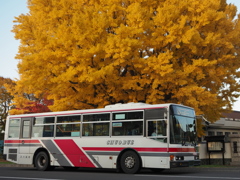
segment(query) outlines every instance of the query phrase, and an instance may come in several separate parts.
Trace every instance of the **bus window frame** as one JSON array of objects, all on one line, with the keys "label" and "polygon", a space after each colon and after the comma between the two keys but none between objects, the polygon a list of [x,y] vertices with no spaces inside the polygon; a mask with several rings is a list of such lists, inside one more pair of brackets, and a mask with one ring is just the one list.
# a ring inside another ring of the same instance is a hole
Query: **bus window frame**
[{"label": "bus window frame", "polygon": [[[139,110],[130,110],[118,111],[114,111],[112,112],[111,131],[111,137],[133,137],[131,136],[140,137],[144,137],[145,127],[145,110],[143,109]],[[142,134],[140,135],[113,135],[113,123],[123,123],[126,122],[142,122]],[[114,119],[114,114],[129,113],[127,112],[132,112],[130,113],[137,112],[142,112],[142,119]]]},{"label": "bus window frame", "polygon": [[[38,116],[40,117],[35,117],[32,124],[31,137],[31,138],[35,139],[40,138],[55,138],[56,136],[56,116]],[[43,136],[43,133],[42,136],[35,137],[33,134],[34,133],[33,128],[35,127],[39,127],[37,126],[42,127],[43,127],[42,132],[44,132],[44,126],[53,126],[53,136]],[[52,123],[41,123],[37,124],[36,121],[37,118],[50,118],[48,117],[52,117],[54,118],[54,122]]]},{"label": "bus window frame", "polygon": [[[82,114],[75,114],[71,115],[58,115],[54,117],[56,117],[55,122],[55,124],[68,124],[81,123],[81,118]],[[58,117],[70,117],[71,116],[79,116],[80,117],[78,123],[77,121],[73,122],[58,122]]]},{"label": "bus window frame", "polygon": [[[81,137],[81,133],[82,119],[82,114],[70,114],[65,115],[59,115],[55,116],[55,123],[54,132],[55,130],[54,138],[71,138],[69,137],[73,138],[75,137],[76,138]],[[71,135],[72,133],[73,132],[79,132],[79,135],[77,136],[57,136],[57,132],[58,126],[62,126],[60,125],[78,125],[80,126],[79,131],[71,131]],[[79,116],[79,121],[69,122],[60,122],[59,124],[58,119],[58,117],[69,117],[72,116]]]},{"label": "bus window frame", "polygon": [[[81,114],[81,130],[80,137],[82,138],[101,137],[111,137],[111,126],[112,116],[112,112],[109,111],[109,112],[89,113],[85,113]],[[104,136],[98,136],[90,135],[92,136],[86,135],[84,135],[85,131],[83,132],[84,125],[87,124],[103,124],[105,123],[109,123],[108,131],[108,135]],[[95,115],[95,114],[99,115],[100,114],[109,114],[109,120],[93,121],[84,121],[84,115]]]},{"label": "bus window frame", "polygon": [[[168,126],[167,119],[149,119],[151,120],[146,120],[146,137],[150,139],[157,140],[164,143],[168,143],[168,138],[169,140],[168,135]],[[151,132],[151,135],[148,135],[148,132],[149,128],[148,130],[149,126],[148,128],[149,124],[147,123],[152,122],[154,121],[161,122],[161,124],[163,124],[162,122],[164,122],[166,130],[166,135],[161,135],[153,136]]]},{"label": "bus window frame", "polygon": [[[32,131],[32,126],[33,118],[21,118],[20,134],[20,139],[31,139]],[[24,132],[25,128],[24,127],[28,127],[29,128],[28,131],[29,129],[28,136],[29,137],[25,137],[24,135]],[[24,122],[25,124],[25,122],[29,122],[29,125],[27,126],[25,126]]]},{"label": "bus window frame", "polygon": [[[21,129],[21,118],[11,118],[13,119],[9,119],[8,123],[8,127],[7,138],[10,139],[20,139],[21,131],[20,133]],[[17,137],[10,137],[10,133],[9,135],[10,131],[11,128],[9,127],[18,127],[18,132],[19,130],[18,135]],[[18,126],[10,126],[11,120],[19,120],[19,122]]]},{"label": "bus window frame", "polygon": [[[124,121],[133,120],[131,121],[140,120],[144,120],[144,115],[145,115],[144,111],[145,113],[144,109],[140,109],[142,110],[130,110],[126,111],[128,110],[120,111],[113,111],[112,114],[112,121]],[[114,114],[129,113],[127,112],[132,112],[130,113],[137,112],[142,112],[143,116],[142,119],[114,119]]]}]

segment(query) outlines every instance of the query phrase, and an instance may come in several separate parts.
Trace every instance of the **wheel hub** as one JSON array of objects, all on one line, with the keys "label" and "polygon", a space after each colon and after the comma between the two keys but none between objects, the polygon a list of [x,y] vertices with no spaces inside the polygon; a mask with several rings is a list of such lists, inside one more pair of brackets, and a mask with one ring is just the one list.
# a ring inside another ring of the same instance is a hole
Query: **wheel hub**
[{"label": "wheel hub", "polygon": [[44,166],[46,162],[46,159],[43,157],[41,157],[39,162],[41,166]]},{"label": "wheel hub", "polygon": [[135,161],[136,160],[132,157],[127,157],[125,160],[125,166],[130,169],[134,167]]}]

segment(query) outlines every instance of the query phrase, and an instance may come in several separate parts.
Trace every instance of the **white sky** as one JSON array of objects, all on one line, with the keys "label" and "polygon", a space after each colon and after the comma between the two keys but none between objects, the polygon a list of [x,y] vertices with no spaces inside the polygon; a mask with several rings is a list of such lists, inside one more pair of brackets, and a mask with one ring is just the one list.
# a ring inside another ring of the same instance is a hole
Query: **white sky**
[{"label": "white sky", "polygon": [[[14,35],[11,31],[14,24],[12,21],[14,20],[14,17],[18,16],[23,13],[24,14],[28,13],[27,4],[27,0],[0,0],[1,4],[0,9],[0,25],[1,23],[0,33],[0,76],[7,78],[16,79],[14,78],[19,78],[17,67],[17,60],[14,58],[18,51],[19,41],[15,40]],[[231,3],[236,5],[238,8],[238,13],[240,13],[240,0],[227,0],[227,3]],[[235,110],[240,111],[240,97],[239,99],[234,105],[233,110]]]}]

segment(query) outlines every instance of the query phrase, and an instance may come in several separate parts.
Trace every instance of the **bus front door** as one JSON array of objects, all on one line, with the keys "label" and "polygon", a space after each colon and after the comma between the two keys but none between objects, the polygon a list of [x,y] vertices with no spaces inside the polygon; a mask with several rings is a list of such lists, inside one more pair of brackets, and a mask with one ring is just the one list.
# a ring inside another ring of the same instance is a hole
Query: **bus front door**
[{"label": "bus front door", "polygon": [[30,148],[31,144],[31,132],[32,122],[33,118],[22,118],[21,121],[20,142],[19,147],[19,163],[24,164],[31,164]]}]

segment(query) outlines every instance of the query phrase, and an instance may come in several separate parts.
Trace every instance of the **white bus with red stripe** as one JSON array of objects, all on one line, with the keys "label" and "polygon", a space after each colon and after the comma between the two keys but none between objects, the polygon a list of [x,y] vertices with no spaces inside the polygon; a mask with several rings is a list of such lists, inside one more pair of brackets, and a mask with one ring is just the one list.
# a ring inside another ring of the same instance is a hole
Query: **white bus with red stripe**
[{"label": "white bus with red stripe", "polygon": [[200,165],[199,155],[196,149],[196,137],[195,114],[194,109],[182,105],[172,104],[161,104],[153,105],[142,103],[130,103],[124,104],[109,105],[101,109],[96,109],[69,111],[16,115],[9,116],[6,123],[4,147],[4,156],[6,160],[19,164],[32,164],[39,170],[48,170],[58,166],[67,168],[72,167],[105,168],[113,168],[126,173],[136,173],[142,168],[149,168],[155,170],[159,170],[168,169],[174,167],[184,167],[193,165],[195,166]]}]

